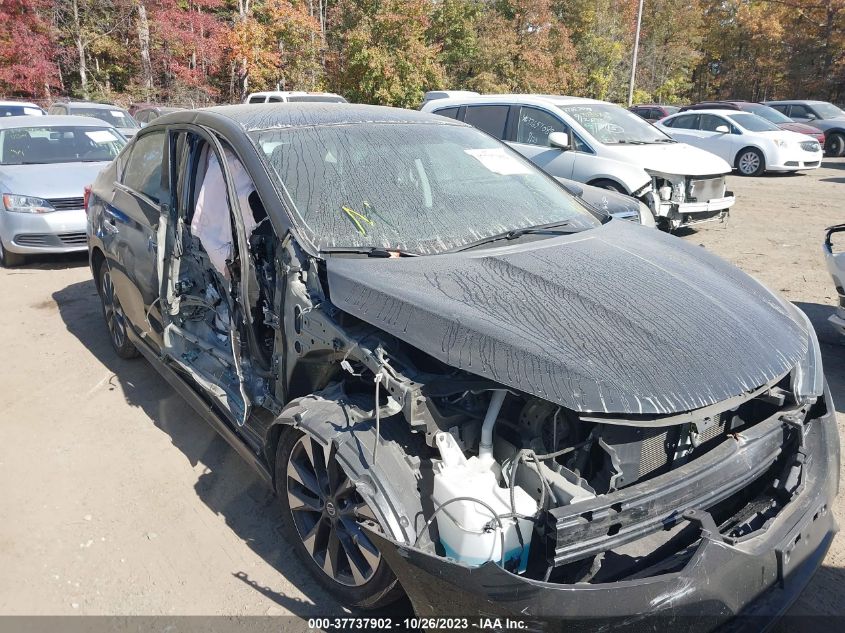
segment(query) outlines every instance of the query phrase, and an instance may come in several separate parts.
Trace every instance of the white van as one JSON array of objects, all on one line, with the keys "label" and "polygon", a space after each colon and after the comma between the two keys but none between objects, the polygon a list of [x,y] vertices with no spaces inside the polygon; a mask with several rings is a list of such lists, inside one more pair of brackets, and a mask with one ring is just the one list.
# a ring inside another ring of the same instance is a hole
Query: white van
[{"label": "white van", "polygon": [[334,93],[318,92],[290,91],[266,91],[260,92],[250,93],[244,101],[245,104],[267,103],[306,102],[341,103],[348,103],[345,98]]},{"label": "white van", "polygon": [[638,116],[616,105],[602,101],[562,96],[538,95],[486,95],[433,100],[420,109],[470,123],[506,143],[553,176],[570,179],[630,195],[648,204],[661,227],[669,230],[711,220],[723,220],[736,199],[726,188],[726,175],[733,169],[726,161],[710,153],[676,141]]}]

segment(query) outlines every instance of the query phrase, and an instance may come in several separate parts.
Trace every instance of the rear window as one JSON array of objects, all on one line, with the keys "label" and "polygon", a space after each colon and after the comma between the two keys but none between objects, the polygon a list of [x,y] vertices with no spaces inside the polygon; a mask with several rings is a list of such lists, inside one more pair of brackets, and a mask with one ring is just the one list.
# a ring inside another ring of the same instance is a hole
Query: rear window
[{"label": "rear window", "polygon": [[44,115],[43,111],[39,108],[21,105],[0,105],[0,117],[13,116],[33,116]]},{"label": "rear window", "polygon": [[448,108],[444,108],[434,111],[434,114],[454,119],[457,119],[459,110],[459,107],[450,107]]},{"label": "rear window", "polygon": [[264,103],[265,101],[265,96],[259,95],[257,96],[253,96],[249,98],[248,103]]},{"label": "rear window", "polygon": [[698,114],[691,114],[689,115],[681,115],[663,124],[676,129],[698,129]]},{"label": "rear window", "polygon": [[464,121],[499,139],[503,139],[505,134],[505,127],[509,110],[509,106],[505,105],[483,105],[481,106],[468,106],[466,110]]},{"label": "rear window", "polygon": [[70,114],[77,116],[83,116],[98,119],[106,122],[117,128],[137,128],[139,123],[126,111],[116,107],[98,108],[79,106],[71,106],[71,110]]}]

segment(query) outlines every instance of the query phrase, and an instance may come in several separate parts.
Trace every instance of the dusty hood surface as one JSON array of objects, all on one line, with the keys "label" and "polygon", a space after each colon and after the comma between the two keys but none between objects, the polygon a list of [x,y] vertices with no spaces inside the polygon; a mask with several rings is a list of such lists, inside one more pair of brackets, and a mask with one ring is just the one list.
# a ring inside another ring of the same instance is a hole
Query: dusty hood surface
[{"label": "dusty hood surface", "polygon": [[[667,174],[673,174],[695,176],[712,175],[730,173],[732,168],[727,162],[718,156],[682,142],[673,143],[640,145],[606,146],[615,158],[639,165],[645,170]],[[671,128],[660,127],[661,131],[671,134]]]},{"label": "dusty hood surface", "polygon": [[83,197],[84,187],[94,182],[100,171],[108,165],[109,161],[83,163],[66,163],[23,165],[8,165],[0,166],[0,183],[3,189],[2,193],[11,193],[46,198],[58,198]]},{"label": "dusty hood surface", "polygon": [[327,263],[329,288],[334,305],[382,329],[450,365],[583,412],[663,414],[690,410],[739,395],[784,374],[807,353],[807,334],[804,325],[794,320],[780,300],[750,277],[700,247],[623,220],[615,220],[588,232],[523,244],[444,255],[398,259],[329,257]]}]

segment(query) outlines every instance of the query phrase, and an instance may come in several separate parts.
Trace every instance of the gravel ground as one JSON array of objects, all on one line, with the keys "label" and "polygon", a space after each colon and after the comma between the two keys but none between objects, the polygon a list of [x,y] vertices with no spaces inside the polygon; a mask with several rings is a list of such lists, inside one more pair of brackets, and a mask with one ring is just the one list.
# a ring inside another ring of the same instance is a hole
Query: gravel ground
[{"label": "gravel ground", "polygon": [[[0,326],[3,332],[0,404],[0,480],[3,486],[0,521],[0,614],[293,615],[304,617],[341,613],[335,602],[312,582],[273,528],[279,516],[273,497],[234,452],[142,361],[122,361],[111,352],[96,295],[84,257],[45,257],[15,270],[0,269]],[[805,308],[817,326],[841,429],[845,423],[845,346],[825,321],[835,301],[833,285],[824,268],[821,246],[824,226],[845,220],[842,207],[845,159],[837,159],[808,175],[729,179],[739,199],[728,225],[707,225],[680,236],[723,256]],[[845,538],[840,536],[792,614],[845,614]],[[840,499],[833,509],[841,525],[845,520],[845,506]]]}]

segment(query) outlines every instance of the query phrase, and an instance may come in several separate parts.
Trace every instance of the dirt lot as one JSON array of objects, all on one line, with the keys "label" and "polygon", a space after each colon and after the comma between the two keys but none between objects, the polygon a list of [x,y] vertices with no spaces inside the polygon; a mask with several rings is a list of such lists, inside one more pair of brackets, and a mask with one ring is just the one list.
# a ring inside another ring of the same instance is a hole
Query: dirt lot
[{"label": "dirt lot", "polygon": [[[219,614],[240,615],[293,614],[303,617],[338,613],[339,607],[311,581],[274,530],[279,515],[273,497],[234,452],[212,432],[144,361],[119,361],[109,345],[96,294],[84,257],[43,258],[17,270],[0,269],[0,328],[3,333],[0,404],[0,483],[0,614]],[[681,236],[729,259],[808,311],[821,337],[827,373],[837,403],[840,427],[845,429],[845,347],[825,321],[834,302],[834,288],[824,268],[821,246],[824,226],[844,221],[845,159],[825,161],[824,168],[808,175],[730,179],[739,199],[728,226],[708,226]],[[839,535],[822,568],[792,613],[845,614],[845,537]],[[845,522],[845,503],[841,498],[834,511],[841,525]]]}]

